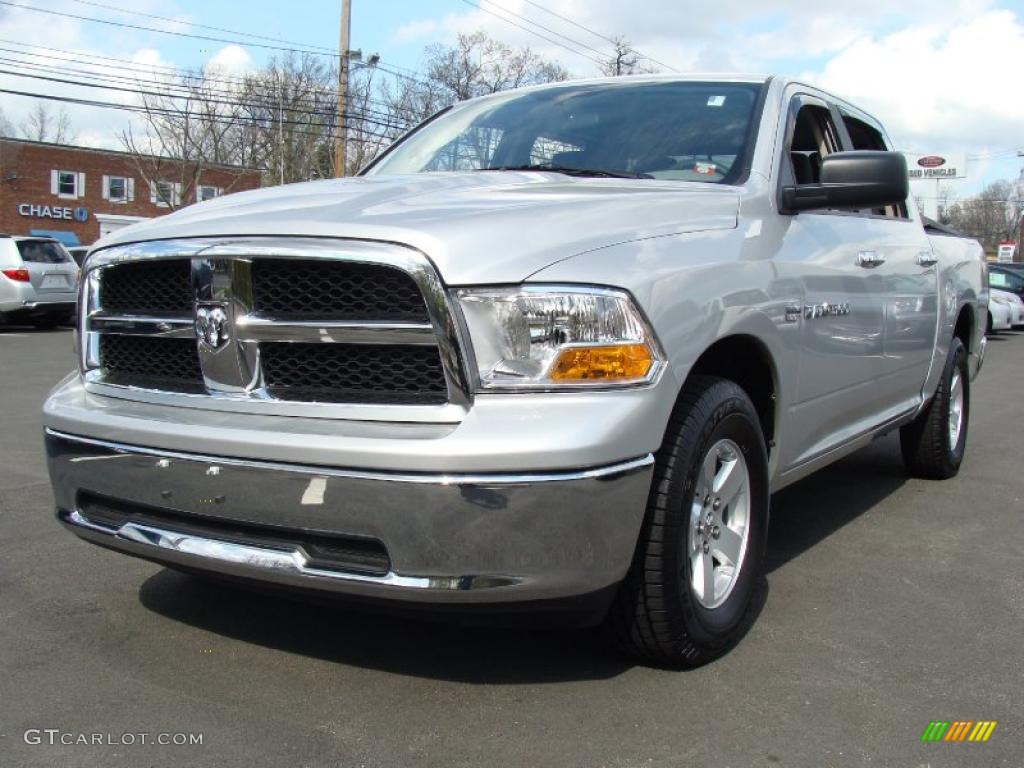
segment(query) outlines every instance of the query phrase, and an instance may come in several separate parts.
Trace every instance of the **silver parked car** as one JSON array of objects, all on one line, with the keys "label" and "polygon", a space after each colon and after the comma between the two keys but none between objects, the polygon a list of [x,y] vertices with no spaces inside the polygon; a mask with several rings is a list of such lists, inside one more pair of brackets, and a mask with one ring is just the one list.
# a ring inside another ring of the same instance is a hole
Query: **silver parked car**
[{"label": "silver parked car", "polygon": [[29,323],[41,328],[50,328],[72,319],[76,303],[79,268],[62,244],[51,238],[0,235],[0,321],[15,323]]}]

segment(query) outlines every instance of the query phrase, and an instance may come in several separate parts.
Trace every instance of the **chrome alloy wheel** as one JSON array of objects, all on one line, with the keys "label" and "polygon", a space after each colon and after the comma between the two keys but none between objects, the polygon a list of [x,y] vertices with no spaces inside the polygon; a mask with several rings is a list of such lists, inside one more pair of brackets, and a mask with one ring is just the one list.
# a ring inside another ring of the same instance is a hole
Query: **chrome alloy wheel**
[{"label": "chrome alloy wheel", "polygon": [[953,375],[950,384],[948,425],[949,435],[949,448],[951,452],[956,450],[963,425],[964,391],[962,378],[959,369],[954,369]]},{"label": "chrome alloy wheel", "polygon": [[695,598],[704,608],[715,609],[726,601],[737,581],[748,543],[750,515],[750,479],[747,465],[739,446],[730,439],[722,439],[715,443],[704,457],[697,480],[690,516],[689,555],[691,570],[690,587]]}]

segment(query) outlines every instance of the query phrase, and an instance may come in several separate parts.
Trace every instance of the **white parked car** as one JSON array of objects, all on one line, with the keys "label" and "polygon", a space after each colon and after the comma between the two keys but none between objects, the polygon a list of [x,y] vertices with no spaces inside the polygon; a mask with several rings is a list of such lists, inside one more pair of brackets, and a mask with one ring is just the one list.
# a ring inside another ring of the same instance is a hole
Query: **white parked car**
[{"label": "white parked car", "polygon": [[1024,325],[1024,304],[1018,295],[997,289],[990,289],[990,295],[988,325],[988,332],[1007,330],[1017,325]]},{"label": "white parked car", "polygon": [[51,238],[2,235],[0,237],[0,323],[30,323],[39,328],[52,328],[63,322],[71,322],[76,305],[79,268],[62,244]]}]

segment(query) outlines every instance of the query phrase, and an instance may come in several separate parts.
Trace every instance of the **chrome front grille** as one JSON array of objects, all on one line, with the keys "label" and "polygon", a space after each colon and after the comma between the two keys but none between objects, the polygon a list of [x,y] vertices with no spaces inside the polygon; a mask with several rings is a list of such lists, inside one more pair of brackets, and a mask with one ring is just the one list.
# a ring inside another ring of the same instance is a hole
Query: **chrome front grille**
[{"label": "chrome front grille", "polygon": [[436,348],[426,346],[281,343],[261,343],[261,361],[267,390],[273,396],[283,400],[401,404],[411,402],[439,404],[446,402],[447,392],[440,357]]},{"label": "chrome front grille", "polygon": [[113,334],[102,334],[99,340],[99,356],[104,378],[108,383],[201,394],[204,384],[197,345],[194,340],[183,338],[167,338]]},{"label": "chrome front grille", "polygon": [[319,262],[271,259],[253,262],[252,279],[254,309],[258,313],[283,319],[315,319],[429,322],[423,295],[410,275],[391,267],[353,262]]},{"label": "chrome front grille", "polygon": [[179,259],[118,265],[104,270],[100,294],[100,302],[106,312],[127,315],[145,314],[162,316],[178,314],[190,317],[193,310],[193,293],[189,260]]},{"label": "chrome front grille", "polygon": [[[82,363],[87,386],[102,394],[238,411],[398,420],[447,420],[468,403],[456,331],[444,289],[430,263],[417,252],[391,245],[347,241],[253,238],[244,240],[163,242],[109,249],[92,255],[83,288],[81,329]],[[379,409],[353,415],[343,410],[349,407]]]}]

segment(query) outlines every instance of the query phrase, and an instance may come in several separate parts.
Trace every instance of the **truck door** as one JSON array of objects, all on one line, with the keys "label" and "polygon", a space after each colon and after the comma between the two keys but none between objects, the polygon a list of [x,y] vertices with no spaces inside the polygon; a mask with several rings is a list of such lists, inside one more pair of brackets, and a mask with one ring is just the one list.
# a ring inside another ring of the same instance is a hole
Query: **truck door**
[{"label": "truck door", "polygon": [[[790,469],[818,457],[877,424],[882,409],[878,381],[884,355],[884,298],[886,289],[884,273],[864,265],[862,254],[879,244],[866,244],[864,218],[847,212],[824,210],[781,216],[781,236],[775,258],[781,269],[801,277],[803,295],[801,304],[788,308],[787,321],[800,323],[799,369],[787,431],[780,449],[782,466]],[[819,182],[821,162],[827,155],[844,148],[836,114],[821,97],[798,92],[789,99],[782,150],[777,156],[775,174],[779,186]]]},{"label": "truck door", "polygon": [[[916,207],[908,202],[900,205],[854,213],[861,230],[862,250],[868,252],[877,265],[864,267],[880,280],[884,293],[884,338],[878,378],[879,399],[891,411],[906,411],[919,404],[921,393],[931,364],[936,342],[938,302],[936,263]],[[890,150],[881,129],[869,116],[852,113],[850,109],[840,108],[841,130],[847,147],[854,150]]]}]

